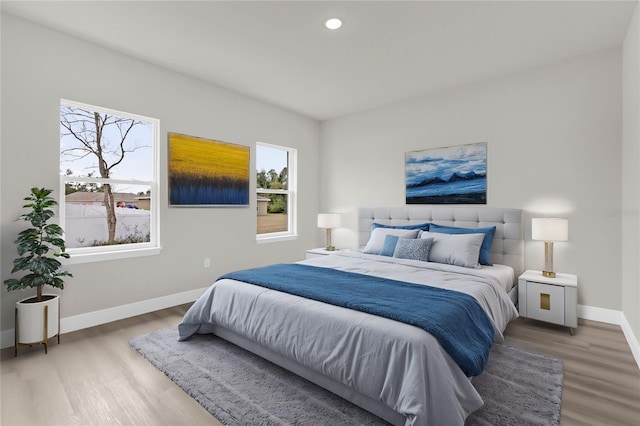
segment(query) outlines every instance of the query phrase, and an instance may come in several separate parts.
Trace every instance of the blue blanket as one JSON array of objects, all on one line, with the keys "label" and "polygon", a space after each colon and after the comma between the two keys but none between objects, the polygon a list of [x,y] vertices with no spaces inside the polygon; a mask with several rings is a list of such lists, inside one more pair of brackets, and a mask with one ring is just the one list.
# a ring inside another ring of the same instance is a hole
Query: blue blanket
[{"label": "blue blanket", "polygon": [[422,328],[434,336],[467,376],[477,376],[482,372],[487,362],[494,335],[493,326],[488,316],[474,298],[464,293],[425,285],[410,283],[332,269],[299,264],[277,264],[264,267],[237,271],[224,275],[218,279],[228,278],[311,299],[372,314],[399,321]]}]

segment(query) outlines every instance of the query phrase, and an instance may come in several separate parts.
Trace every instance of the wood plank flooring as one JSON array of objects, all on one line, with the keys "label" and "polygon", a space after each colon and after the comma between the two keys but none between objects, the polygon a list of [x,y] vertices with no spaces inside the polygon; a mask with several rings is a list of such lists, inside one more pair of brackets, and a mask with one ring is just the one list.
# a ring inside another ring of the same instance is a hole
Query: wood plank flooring
[{"label": "wood plank flooring", "polygon": [[180,306],[66,334],[61,336],[61,344],[50,344],[47,356],[42,346],[20,349],[17,358],[13,358],[13,349],[2,350],[1,373],[1,411],[0,422],[3,426],[28,425],[221,425],[207,411],[128,345],[129,338],[178,324],[188,306]]},{"label": "wood plank flooring", "polygon": [[[52,343],[46,356],[42,346],[20,349],[18,357],[13,358],[13,348],[2,350],[0,368],[1,375],[0,424],[5,426],[24,425],[221,425],[209,413],[165,376],[128,346],[128,338],[177,324],[189,305],[184,305],[62,335],[60,345]],[[506,343],[534,352],[547,354],[564,360],[564,383],[562,407],[562,425],[640,425],[640,373],[619,327],[581,319],[575,336],[569,337],[568,329],[520,319],[511,323],[505,332]]]},{"label": "wood plank flooring", "polygon": [[574,336],[569,335],[568,328],[520,318],[510,323],[505,331],[505,344],[522,348],[531,352],[549,355],[564,360],[564,380],[561,419],[561,425],[640,425],[640,371],[623,334],[619,326],[592,321],[580,320]]}]

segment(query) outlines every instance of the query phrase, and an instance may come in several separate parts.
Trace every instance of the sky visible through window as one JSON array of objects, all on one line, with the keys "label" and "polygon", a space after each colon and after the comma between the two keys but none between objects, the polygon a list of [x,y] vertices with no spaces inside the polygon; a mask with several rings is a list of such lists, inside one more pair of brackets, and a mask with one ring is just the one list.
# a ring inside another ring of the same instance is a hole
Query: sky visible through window
[{"label": "sky visible through window", "polygon": [[[153,164],[148,160],[150,153],[152,137],[151,135],[152,127],[148,122],[143,125],[135,126],[127,138],[127,147],[130,149],[135,146],[140,147],[132,152],[127,152],[122,163],[112,169],[111,178],[115,179],[138,180],[148,181],[152,179],[152,168]],[[92,172],[94,177],[100,177],[97,164],[97,157],[94,155],[88,155],[83,158],[73,158],[69,156],[61,156],[61,174],[64,175],[67,169],[73,170],[72,176],[80,176],[85,177]],[[71,136],[66,136],[61,139],[61,150],[67,149],[79,145],[79,142]],[[118,141],[118,136],[114,129],[108,129],[107,135],[103,135],[104,140]]]},{"label": "sky visible through window", "polygon": [[267,172],[273,168],[278,173],[280,173],[284,167],[287,167],[287,152],[284,150],[258,144],[256,146],[256,170],[259,172],[263,170]]},{"label": "sky visible through window", "polygon": [[[126,153],[122,162],[110,170],[110,179],[116,179],[149,181],[153,180],[153,163],[150,159],[153,142],[153,125],[147,121],[133,127],[127,137],[125,144]],[[60,161],[60,175],[67,175],[67,171],[71,169],[70,182],[75,177],[87,177],[92,173],[92,177],[99,178],[98,161],[96,156],[92,154],[84,155],[78,151],[63,155],[63,151],[82,146],[80,142],[71,135],[61,136],[60,143],[61,156]],[[119,143],[120,137],[115,126],[105,126],[103,137],[103,146],[112,148]],[[149,189],[149,185],[119,184],[116,190],[120,192],[127,192],[132,193],[145,192]],[[105,153],[105,159],[111,165],[114,158],[110,153]],[[65,129],[61,126],[61,133],[69,133]]]}]

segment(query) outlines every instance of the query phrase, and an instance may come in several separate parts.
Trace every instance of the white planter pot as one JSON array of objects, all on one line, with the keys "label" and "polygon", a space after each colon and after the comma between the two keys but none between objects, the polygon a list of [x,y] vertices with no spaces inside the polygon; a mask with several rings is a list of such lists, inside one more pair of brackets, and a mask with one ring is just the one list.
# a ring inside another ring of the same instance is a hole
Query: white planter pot
[{"label": "white planter pot", "polygon": [[[29,345],[39,343],[45,343],[45,349],[47,340],[59,334],[59,295],[42,295],[45,296],[53,296],[53,298],[41,302],[25,303],[25,301],[35,298],[31,297],[16,302],[16,344]],[[45,324],[47,324],[47,331],[45,334]],[[47,312],[47,317],[45,323],[45,312]]]}]

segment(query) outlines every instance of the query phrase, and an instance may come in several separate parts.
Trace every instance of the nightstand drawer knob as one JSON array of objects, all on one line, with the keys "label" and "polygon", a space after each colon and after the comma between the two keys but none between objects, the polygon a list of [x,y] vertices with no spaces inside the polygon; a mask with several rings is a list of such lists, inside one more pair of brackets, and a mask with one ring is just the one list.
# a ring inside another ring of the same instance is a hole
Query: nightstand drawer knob
[{"label": "nightstand drawer knob", "polygon": [[549,310],[551,309],[550,296],[550,294],[542,293],[540,293],[540,309]]}]

